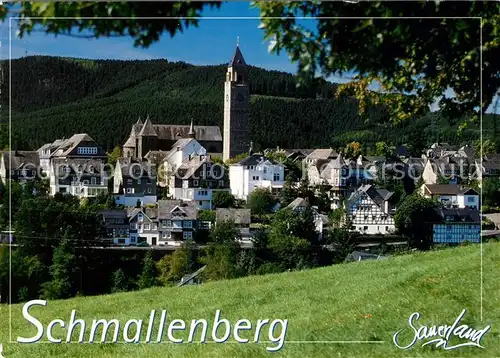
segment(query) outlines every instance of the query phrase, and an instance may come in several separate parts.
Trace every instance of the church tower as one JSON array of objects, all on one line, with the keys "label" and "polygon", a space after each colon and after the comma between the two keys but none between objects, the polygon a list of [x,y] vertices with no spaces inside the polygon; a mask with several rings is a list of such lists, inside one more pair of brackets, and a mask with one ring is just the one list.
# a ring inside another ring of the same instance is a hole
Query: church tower
[{"label": "church tower", "polygon": [[235,52],[226,72],[224,99],[224,118],[223,141],[223,160],[225,161],[247,151],[250,143],[250,119],[249,115],[250,97],[248,79],[248,69],[238,44],[237,45]]}]

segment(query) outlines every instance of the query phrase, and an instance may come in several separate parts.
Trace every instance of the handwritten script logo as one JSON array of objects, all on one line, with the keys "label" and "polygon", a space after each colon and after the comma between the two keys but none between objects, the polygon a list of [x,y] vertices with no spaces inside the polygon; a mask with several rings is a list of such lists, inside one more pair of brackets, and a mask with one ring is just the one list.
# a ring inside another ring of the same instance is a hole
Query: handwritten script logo
[{"label": "handwritten script logo", "polygon": [[[394,334],[393,339],[394,344],[399,348],[404,349],[408,349],[414,345],[417,341],[421,341],[427,339],[432,339],[422,344],[422,347],[428,345],[434,345],[439,348],[440,346],[445,350],[449,350],[456,349],[460,347],[471,346],[482,348],[485,348],[481,344],[481,340],[491,327],[490,324],[481,330],[474,329],[465,324],[459,325],[466,312],[465,308],[454,322],[452,325],[428,326],[420,325],[419,329],[415,325],[417,320],[421,317],[420,313],[416,312],[411,315],[408,320],[409,326],[413,329],[414,333],[413,339],[408,345],[404,346],[399,344],[398,337],[403,330],[400,330]],[[460,343],[453,345],[449,345],[449,340],[455,336],[462,340],[469,340],[466,342]]]}]

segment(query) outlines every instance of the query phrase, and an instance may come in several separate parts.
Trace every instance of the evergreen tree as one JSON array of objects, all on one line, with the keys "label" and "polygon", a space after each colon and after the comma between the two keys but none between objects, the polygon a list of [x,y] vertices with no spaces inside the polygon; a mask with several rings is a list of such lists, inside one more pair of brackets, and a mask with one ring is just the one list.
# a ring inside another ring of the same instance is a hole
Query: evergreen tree
[{"label": "evergreen tree", "polygon": [[157,271],[155,263],[153,258],[152,251],[149,250],[144,257],[142,264],[143,266],[142,272],[139,278],[139,282],[138,283],[139,289],[143,289],[155,286],[157,285]]},{"label": "evergreen tree", "polygon": [[123,292],[129,291],[128,290],[129,286],[127,278],[123,270],[120,268],[113,272],[112,278],[113,284],[111,291],[112,293]]},{"label": "evergreen tree", "polygon": [[71,297],[74,295],[75,291],[72,278],[76,265],[76,258],[72,244],[72,243],[68,234],[66,232],[58,246],[54,251],[53,260],[52,264],[50,268],[50,273],[52,277],[51,281],[45,283],[42,287],[44,297],[48,299],[62,299]]}]

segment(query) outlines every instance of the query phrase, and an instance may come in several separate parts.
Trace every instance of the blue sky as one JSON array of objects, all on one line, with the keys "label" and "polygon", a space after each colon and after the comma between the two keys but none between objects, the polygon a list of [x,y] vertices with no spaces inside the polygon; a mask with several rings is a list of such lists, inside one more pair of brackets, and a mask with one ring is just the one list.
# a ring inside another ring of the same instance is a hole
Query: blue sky
[{"label": "blue sky", "polygon": [[[183,61],[198,65],[227,63],[233,55],[237,36],[239,36],[240,48],[248,64],[264,68],[295,73],[297,66],[290,61],[285,53],[278,55],[268,53],[268,44],[263,41],[264,32],[258,28],[260,22],[258,18],[252,19],[233,19],[229,17],[259,17],[259,11],[250,7],[248,2],[223,3],[220,9],[214,9],[206,8],[203,12],[203,16],[212,17],[225,17],[225,19],[200,19],[198,27],[191,27],[173,38],[165,34],[155,43],[147,49],[135,48],[130,37],[117,38],[83,39],[61,35],[57,37],[39,32],[34,32],[22,39],[16,38],[13,31],[11,48],[12,58],[17,58],[27,55],[46,55],[95,59],[167,59],[171,61]],[[8,46],[3,45],[8,42],[8,34],[3,31],[2,36],[2,45],[0,49],[0,58],[5,59],[9,58]],[[333,76],[328,79],[337,82],[348,82],[352,73],[341,77]],[[447,90],[446,97],[453,97],[453,91]],[[302,21],[309,22],[313,25],[314,19]],[[17,24],[13,20],[13,28]]]}]

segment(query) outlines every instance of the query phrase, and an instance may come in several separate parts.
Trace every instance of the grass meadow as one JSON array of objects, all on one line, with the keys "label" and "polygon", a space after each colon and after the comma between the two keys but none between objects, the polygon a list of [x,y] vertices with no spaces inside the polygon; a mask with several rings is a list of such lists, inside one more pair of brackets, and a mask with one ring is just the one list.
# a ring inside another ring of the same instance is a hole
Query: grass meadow
[{"label": "grass meadow", "polygon": [[[144,319],[142,338],[144,340],[151,310],[167,310],[167,325],[174,319],[183,319],[189,324],[193,319],[206,319],[209,325],[206,344],[199,343],[199,335],[195,335],[198,343],[186,344],[170,343],[165,330],[163,343],[115,344],[85,343],[59,344],[49,343],[45,335],[41,341],[46,343],[27,344],[15,343],[17,337],[33,337],[37,329],[22,317],[22,304],[1,307],[0,343],[3,343],[3,354],[6,358],[53,357],[89,358],[94,357],[267,357],[422,357],[439,356],[462,357],[500,357],[500,283],[500,243],[483,244],[483,321],[481,321],[481,265],[480,246],[476,245],[394,257],[387,260],[358,262],[304,271],[244,278],[236,280],[213,282],[197,286],[162,288],[93,297],[78,297],[73,299],[48,302],[46,307],[33,307],[29,312],[46,326],[51,321],[57,318],[69,323],[71,309],[90,326],[93,319],[118,319],[122,325],[129,319]],[[492,324],[481,343],[486,348],[466,347],[448,351],[430,346],[422,347],[422,341],[407,350],[401,350],[394,345],[393,336],[396,331],[405,329],[402,343],[408,343],[414,335],[408,325],[409,316],[414,312],[422,314],[419,322],[427,326],[453,323],[463,309],[468,309],[462,321],[478,330]],[[274,347],[276,343],[269,342],[267,326],[261,329],[260,343],[253,343],[254,328],[240,334],[251,339],[247,344],[237,343],[232,335],[226,343],[210,342],[214,316],[217,309],[233,325],[238,319],[248,319],[253,326],[261,319],[288,319],[288,327],[283,348],[276,352],[268,352],[265,347]],[[66,337],[66,331],[58,326],[53,331],[54,337]],[[9,342],[9,307],[12,315],[12,343]],[[188,338],[189,329],[185,332],[174,332],[176,338]],[[153,332],[153,343],[156,339],[157,322]],[[88,342],[89,326],[83,339]],[[78,333],[73,334],[74,343],[78,340]],[[339,341],[361,341],[369,343],[343,342]],[[99,333],[95,341],[102,339]],[[123,340],[121,330],[119,340]]]}]

